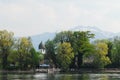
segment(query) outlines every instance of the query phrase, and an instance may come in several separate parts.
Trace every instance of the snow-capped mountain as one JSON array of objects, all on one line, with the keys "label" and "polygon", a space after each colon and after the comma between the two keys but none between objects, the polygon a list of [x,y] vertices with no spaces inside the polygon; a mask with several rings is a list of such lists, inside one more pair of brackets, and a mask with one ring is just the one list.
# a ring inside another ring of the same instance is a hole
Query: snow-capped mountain
[{"label": "snow-capped mountain", "polygon": [[101,32],[103,30],[100,30],[100,29],[96,27],[86,26],[77,26],[69,30],[76,31],[90,31],[99,32],[97,31]]},{"label": "snow-capped mountain", "polygon": [[95,39],[102,39],[107,38],[111,38],[116,35],[115,34],[115,33],[104,31],[103,31],[100,29],[96,27],[86,26],[77,26],[74,28],[70,30],[75,31],[91,31],[94,35],[95,33]]}]

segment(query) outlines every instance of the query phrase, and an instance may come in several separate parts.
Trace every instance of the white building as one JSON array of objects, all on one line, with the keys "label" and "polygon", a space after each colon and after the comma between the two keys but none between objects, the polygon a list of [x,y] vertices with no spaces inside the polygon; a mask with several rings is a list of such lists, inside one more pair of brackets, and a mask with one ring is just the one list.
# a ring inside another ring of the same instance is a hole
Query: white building
[{"label": "white building", "polygon": [[39,47],[38,47],[41,53],[44,54],[46,53],[45,48],[45,47],[42,43],[42,41],[39,45]]}]

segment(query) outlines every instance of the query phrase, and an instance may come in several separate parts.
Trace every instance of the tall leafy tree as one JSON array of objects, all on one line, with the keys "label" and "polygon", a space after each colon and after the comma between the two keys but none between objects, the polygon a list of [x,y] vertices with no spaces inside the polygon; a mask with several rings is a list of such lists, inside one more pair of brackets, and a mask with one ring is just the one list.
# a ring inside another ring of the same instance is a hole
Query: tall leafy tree
[{"label": "tall leafy tree", "polygon": [[[94,33],[93,35],[90,31],[75,31],[73,35],[73,42],[72,43],[73,47],[77,60],[77,65],[79,69],[82,65],[83,63],[83,57],[84,53],[87,53],[92,50],[90,42],[90,38],[93,38],[94,37]],[[76,62],[76,61],[75,60],[75,62]]]},{"label": "tall leafy tree", "polygon": [[107,44],[108,50],[108,54],[107,55],[110,59],[110,61],[112,56],[110,55],[112,55],[112,51],[113,43],[111,40],[106,39],[102,39],[100,40],[95,40],[94,43],[97,43],[95,44],[102,42],[100,43],[104,43]]},{"label": "tall leafy tree", "polygon": [[70,43],[64,42],[60,44],[59,44],[56,50],[57,54],[57,59],[60,67],[64,70],[68,69],[70,64],[71,64],[72,60],[74,57],[74,53]]},{"label": "tall leafy tree", "polygon": [[[73,40],[74,42],[73,35],[73,31],[63,31],[58,33],[57,33],[53,41],[54,41],[55,46],[55,50],[58,46],[57,45],[64,42],[68,42],[72,45],[70,46],[73,47]],[[71,65],[69,66],[73,68],[74,66],[74,59],[73,58]]]},{"label": "tall leafy tree", "polygon": [[33,48],[32,43],[30,38],[22,37],[23,38],[19,38],[16,43],[16,47],[17,51],[18,59],[20,69],[24,69],[22,68],[26,69],[30,63],[31,59],[31,55],[30,50]]},{"label": "tall leafy tree", "polygon": [[108,48],[107,44],[102,42],[99,42],[95,44],[96,49],[95,47],[96,51],[94,55],[94,61],[93,62],[95,67],[98,68],[103,68],[107,65],[111,63],[111,62],[108,56],[107,57],[108,52]]},{"label": "tall leafy tree", "polygon": [[45,43],[46,51],[46,57],[49,61],[52,67],[53,66],[54,68],[54,65],[57,66],[56,56],[55,51],[55,45],[54,41],[50,40],[49,40]]},{"label": "tall leafy tree", "polygon": [[11,49],[14,43],[14,39],[13,35],[15,35],[11,32],[9,32],[5,30],[1,31],[0,32],[0,52],[1,60],[1,64],[3,69],[7,69],[8,63],[8,59],[7,59]]},{"label": "tall leafy tree", "polygon": [[80,65],[81,67],[83,60],[82,62],[84,53],[86,53],[92,50],[91,46],[90,41],[89,39],[94,37],[94,34],[90,33],[90,31],[73,31],[75,32],[69,31],[62,31],[64,32],[57,33],[55,38],[54,39],[55,43],[57,44],[65,42],[69,42],[70,43],[72,48],[73,48],[75,58],[74,56],[74,58],[72,62],[71,67],[74,67],[75,69],[75,66],[80,68]]}]

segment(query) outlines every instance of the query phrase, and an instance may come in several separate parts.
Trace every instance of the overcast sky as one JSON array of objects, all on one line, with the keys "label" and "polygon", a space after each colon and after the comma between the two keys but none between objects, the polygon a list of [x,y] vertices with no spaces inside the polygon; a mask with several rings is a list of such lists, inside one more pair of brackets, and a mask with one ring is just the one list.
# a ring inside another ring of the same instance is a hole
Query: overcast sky
[{"label": "overcast sky", "polygon": [[38,34],[40,34],[44,32],[50,32],[62,30],[72,28],[75,26],[81,25],[88,26],[95,26],[105,31],[118,32],[120,32],[120,0],[0,0],[0,30],[6,29],[9,31],[13,31],[15,34],[15,36],[28,36]]}]

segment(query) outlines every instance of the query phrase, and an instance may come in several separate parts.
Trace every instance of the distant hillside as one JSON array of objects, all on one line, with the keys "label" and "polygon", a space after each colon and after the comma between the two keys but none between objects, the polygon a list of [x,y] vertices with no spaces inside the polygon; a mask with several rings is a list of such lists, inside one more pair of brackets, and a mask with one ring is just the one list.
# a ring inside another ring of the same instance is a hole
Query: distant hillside
[{"label": "distant hillside", "polygon": [[[95,27],[87,26],[77,26],[71,29],[68,30],[75,31],[90,31],[95,34],[95,38],[93,39],[102,39],[111,38],[115,36],[119,36],[120,34],[120,33],[115,33],[104,31],[103,31],[100,29]],[[37,35],[31,36],[32,40],[32,42],[36,50],[38,50],[38,46],[41,41],[44,43],[45,42],[49,39],[51,40],[52,39],[55,37],[55,32],[51,33],[47,32],[48,33],[45,33]]]},{"label": "distant hillside", "polygon": [[45,33],[37,35],[31,36],[33,45],[37,51],[38,50],[38,46],[42,40],[43,44],[44,43],[49,39],[51,40],[52,39],[55,37],[55,33],[51,33],[47,32],[49,33]]}]

